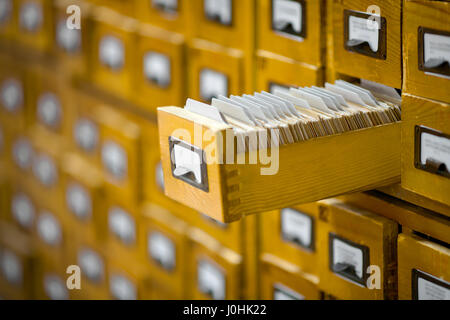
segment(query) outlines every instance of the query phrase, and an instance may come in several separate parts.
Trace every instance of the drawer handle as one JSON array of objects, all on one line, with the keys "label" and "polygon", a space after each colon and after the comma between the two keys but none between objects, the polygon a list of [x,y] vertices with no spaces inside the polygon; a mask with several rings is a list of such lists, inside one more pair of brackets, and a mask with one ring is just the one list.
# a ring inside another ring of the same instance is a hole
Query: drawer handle
[{"label": "drawer handle", "polygon": [[286,33],[291,34],[298,34],[299,32],[299,31],[294,29],[294,25],[290,22],[286,21],[279,21],[274,23],[274,26],[277,31]]},{"label": "drawer handle", "polygon": [[426,168],[430,171],[434,173],[443,174],[448,174],[449,172],[449,171],[446,166],[446,164],[438,160],[432,158],[428,158],[426,161]]},{"label": "drawer handle", "polygon": [[357,277],[355,268],[353,265],[346,263],[338,263],[334,265],[334,271],[338,273],[342,273],[347,274],[352,276]]},{"label": "drawer handle", "polygon": [[449,61],[448,61],[444,59],[431,58],[425,62],[424,67],[427,69],[436,69],[443,72],[443,73],[450,74],[450,66]]}]

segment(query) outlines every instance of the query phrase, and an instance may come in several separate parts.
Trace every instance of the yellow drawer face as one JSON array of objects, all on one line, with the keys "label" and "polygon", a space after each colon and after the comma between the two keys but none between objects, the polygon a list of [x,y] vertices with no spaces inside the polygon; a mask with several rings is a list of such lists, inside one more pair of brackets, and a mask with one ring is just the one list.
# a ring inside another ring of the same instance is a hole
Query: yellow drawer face
[{"label": "yellow drawer face", "polygon": [[227,96],[234,94],[239,94],[243,92],[245,78],[244,67],[244,61],[240,51],[229,49],[225,49],[214,44],[203,41],[196,41],[194,46],[189,49],[189,58],[191,62],[189,69],[189,97],[195,99],[199,99],[205,102],[210,102],[211,99],[220,95]]},{"label": "yellow drawer face", "polygon": [[441,145],[445,149],[450,143],[450,105],[440,102],[407,94],[403,94],[403,105],[402,148],[402,185],[404,188],[444,204],[450,206],[450,200],[448,196],[450,193],[450,157],[447,151],[440,152]]},{"label": "yellow drawer face", "polygon": [[72,230],[77,230],[77,234],[92,241],[96,240],[101,241],[106,237],[106,207],[104,203],[105,199],[105,192],[103,176],[99,170],[84,161],[78,156],[72,154],[64,158],[62,166],[63,175],[62,182],[65,204],[64,208],[65,212],[64,216],[65,224],[71,226]]},{"label": "yellow drawer face", "polygon": [[131,99],[133,91],[133,54],[136,49],[135,33],[136,29],[136,21],[117,14],[105,8],[100,8],[94,15],[94,28],[92,36],[91,72],[90,76],[94,83],[104,90],[114,95],[127,99]]},{"label": "yellow drawer face", "polygon": [[319,267],[320,289],[340,299],[363,299],[372,300],[395,299],[397,294],[395,287],[396,280],[395,257],[395,244],[397,239],[398,225],[392,221],[374,214],[332,199],[321,202],[319,207],[318,242],[318,247],[322,248],[319,259]]},{"label": "yellow drawer face", "polygon": [[260,248],[263,253],[277,256],[300,268],[304,272],[316,275],[318,274],[318,258],[321,248],[316,245],[317,233],[318,205],[315,203],[286,208],[279,211],[268,212],[261,215],[261,241]]},{"label": "yellow drawer face", "polygon": [[226,47],[241,49],[248,52],[250,55],[250,50],[253,50],[254,10],[255,1],[251,0],[193,0],[190,9],[193,14],[191,18],[192,36],[195,38],[204,39],[209,41],[218,43]]},{"label": "yellow drawer face", "polygon": [[181,105],[184,101],[186,95],[185,91],[186,83],[185,74],[186,74],[184,57],[185,53],[184,39],[181,35],[172,33],[159,29],[148,26],[143,26],[138,37],[137,59],[134,81],[134,90],[139,93],[135,98],[137,104],[148,111],[155,112],[157,107],[165,105]]},{"label": "yellow drawer face", "polygon": [[189,32],[188,18],[191,13],[190,8],[192,1],[188,0],[151,0],[149,1],[137,1],[136,5],[137,9],[137,13],[136,15],[139,20],[162,28],[166,30],[177,32],[188,36]]},{"label": "yellow drawer face", "polygon": [[448,88],[450,84],[449,78],[450,74],[448,66],[449,62],[442,57],[448,56],[448,49],[445,49],[446,44],[450,43],[450,26],[448,22],[450,18],[450,3],[444,1],[440,2],[434,1],[422,0],[420,1],[405,1],[403,18],[404,24],[404,33],[403,42],[405,58],[404,61],[405,73],[404,78],[404,90],[409,93],[419,96],[442,101],[450,103],[450,94]]},{"label": "yellow drawer face", "polygon": [[334,63],[337,72],[354,77],[372,81],[396,88],[401,88],[402,80],[401,13],[401,1],[377,1],[365,0],[357,1],[347,0],[341,1],[335,0],[331,9],[333,14]]},{"label": "yellow drawer face", "polygon": [[305,273],[298,267],[270,254],[263,254],[261,260],[261,295],[263,300],[321,300],[322,296],[318,287],[319,277]]},{"label": "yellow drawer face", "polygon": [[313,66],[294,61],[291,59],[276,55],[266,51],[259,50],[257,53],[257,90],[262,91],[273,92],[273,89],[278,87],[307,86],[322,86],[324,81],[324,72],[323,68]]},{"label": "yellow drawer face", "polygon": [[26,127],[29,110],[28,105],[29,92],[26,87],[26,74],[21,64],[16,61],[9,56],[1,55],[0,60],[0,123],[12,130],[22,130]]},{"label": "yellow drawer face", "polygon": [[243,266],[242,265],[242,257],[236,253],[222,246],[211,237],[199,230],[192,230],[190,234],[192,241],[192,252],[189,264],[189,269],[191,273],[189,279],[190,297],[196,300],[234,300],[243,298],[243,291],[241,279]]},{"label": "yellow drawer face", "polygon": [[130,0],[99,0],[94,2],[96,5],[105,6],[112,9],[118,13],[119,13],[126,16],[133,16],[136,12],[135,7],[136,9],[137,4],[135,4],[142,1]]},{"label": "yellow drawer face", "polygon": [[52,10],[52,2],[48,0],[17,0],[17,17],[18,39],[21,44],[31,48],[33,54],[40,54],[48,52],[51,47],[53,37],[52,28],[53,24],[52,19],[53,19]]},{"label": "yellow drawer face", "polygon": [[186,298],[187,272],[185,268],[189,254],[188,241],[186,236],[187,224],[164,209],[154,205],[145,206],[143,219],[144,229],[144,237],[145,245],[141,246],[145,249],[144,255],[151,277],[152,285],[162,289],[160,294],[159,290],[154,290],[155,298],[160,299],[165,298],[165,293],[170,292],[174,294],[169,299],[182,299]]},{"label": "yellow drawer face", "polygon": [[322,50],[325,45],[325,24],[320,22],[326,9],[323,1],[311,0],[262,0],[256,1],[257,11],[257,24],[256,28],[257,38],[257,49],[260,50],[270,51],[294,60],[316,66],[322,66],[324,62]]},{"label": "yellow drawer face", "polygon": [[450,271],[448,267],[450,263],[450,252],[449,248],[414,235],[400,234],[398,240],[398,289],[399,299],[404,300],[448,300],[450,293]]}]

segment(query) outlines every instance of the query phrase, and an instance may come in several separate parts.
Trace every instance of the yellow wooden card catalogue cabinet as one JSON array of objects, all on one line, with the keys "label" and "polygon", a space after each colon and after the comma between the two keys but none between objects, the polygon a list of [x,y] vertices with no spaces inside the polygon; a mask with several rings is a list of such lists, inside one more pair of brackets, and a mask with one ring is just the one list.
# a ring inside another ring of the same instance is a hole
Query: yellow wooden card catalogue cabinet
[{"label": "yellow wooden card catalogue cabinet", "polygon": [[31,237],[18,229],[14,226],[1,221],[0,224],[0,296],[13,300],[17,300],[30,299],[34,298],[33,292],[34,286],[33,278],[34,272],[34,268],[37,258],[34,253],[32,244]]},{"label": "yellow wooden card catalogue cabinet", "polygon": [[401,40],[402,0],[383,1],[363,0],[334,0],[331,8],[333,19],[334,66],[337,72],[346,75],[372,81],[396,88],[402,88],[402,55]]},{"label": "yellow wooden card catalogue cabinet", "polygon": [[[402,187],[426,197],[444,204],[450,207],[450,153],[448,148],[450,145],[450,105],[442,102],[419,97],[405,93],[403,97],[402,156]],[[445,214],[450,217],[450,209]]]},{"label": "yellow wooden card catalogue cabinet", "polygon": [[393,299],[397,298],[396,247],[398,225],[393,221],[334,199],[322,201],[319,206],[319,217],[317,246],[321,248],[319,259],[319,274],[320,282],[319,287],[325,292],[334,296],[339,299],[359,299],[376,300]]},{"label": "yellow wooden card catalogue cabinet", "polygon": [[448,44],[450,41],[450,3],[447,1],[409,0],[404,2],[403,26],[404,74],[404,91],[411,94],[450,103],[450,74],[448,52]]},{"label": "yellow wooden card catalogue cabinet", "polygon": [[278,0],[256,0],[257,14],[257,29],[256,27],[257,39],[256,41],[258,50],[270,51],[297,61],[316,66],[322,66],[324,62],[325,34],[325,2],[321,0],[296,0],[292,1]]},{"label": "yellow wooden card catalogue cabinet", "polygon": [[242,256],[229,249],[224,247],[213,238],[199,229],[194,228],[189,235],[192,242],[191,256],[188,268],[190,273],[189,280],[189,297],[200,300],[210,299],[215,300],[235,300],[244,299],[244,292],[242,275],[243,267]]},{"label": "yellow wooden card catalogue cabinet", "polygon": [[261,226],[260,249],[262,253],[276,256],[294,265],[302,271],[314,275],[318,275],[318,259],[320,248],[317,244],[317,228],[319,208],[317,203],[312,203],[283,209],[278,211],[267,212],[260,215]]},{"label": "yellow wooden card catalogue cabinet", "polygon": [[322,295],[318,287],[319,277],[305,273],[297,266],[275,256],[267,253],[262,255],[261,260],[261,295],[263,300],[322,300]]},{"label": "yellow wooden card catalogue cabinet", "polygon": [[151,279],[152,292],[155,299],[163,299],[175,300],[187,298],[187,287],[188,275],[185,267],[189,258],[189,247],[187,235],[188,224],[173,215],[165,209],[153,204],[149,204],[144,207],[143,212],[142,224],[144,225],[144,235],[141,239],[145,241],[145,244],[141,246],[144,251],[143,253]]},{"label": "yellow wooden card catalogue cabinet", "polygon": [[257,51],[256,64],[257,65],[256,72],[257,76],[256,81],[256,90],[263,91],[272,92],[274,88],[281,87],[304,86],[322,86],[324,82],[324,68],[311,65],[302,62],[298,62],[286,57],[282,56],[266,51],[259,50]]},{"label": "yellow wooden card catalogue cabinet", "polygon": [[180,34],[173,33],[147,24],[142,24],[139,28],[137,49],[135,57],[136,61],[136,69],[134,73],[134,91],[140,93],[134,96],[135,103],[149,111],[155,112],[157,106],[166,105],[180,105],[185,98],[186,76],[187,71],[185,57],[186,50],[184,37]]},{"label": "yellow wooden card catalogue cabinet", "polygon": [[[240,153],[241,157],[256,159],[256,164],[236,164],[234,157],[234,141],[227,132],[230,127],[219,122],[189,112],[180,108],[168,107],[158,109],[162,166],[164,174],[166,195],[219,221],[230,222],[238,220],[245,215],[279,209],[303,203],[307,203],[349,192],[368,190],[398,182],[400,174],[400,123],[389,124],[326,137],[316,138],[307,141],[282,146],[273,150],[272,158],[260,161],[255,151]],[[203,177],[200,184],[194,183],[188,179],[176,179],[172,172],[171,152],[172,147],[170,142],[173,138],[178,139],[189,148],[205,156],[206,161],[201,162],[199,170]],[[330,154],[329,158],[322,155]]]}]

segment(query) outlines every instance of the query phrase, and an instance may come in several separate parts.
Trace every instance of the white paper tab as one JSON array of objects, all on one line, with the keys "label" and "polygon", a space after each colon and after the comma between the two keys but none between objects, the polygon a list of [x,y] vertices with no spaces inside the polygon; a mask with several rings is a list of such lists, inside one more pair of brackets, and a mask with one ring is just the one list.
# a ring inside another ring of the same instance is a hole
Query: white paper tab
[{"label": "white paper tab", "polygon": [[431,134],[432,133],[422,132],[420,137],[421,141],[420,160],[422,165],[426,165],[428,159],[432,159],[439,162],[445,164],[446,168],[450,173],[450,139],[444,137]]},{"label": "white paper tab", "polygon": [[55,94],[47,92],[47,93],[42,94],[39,98],[37,105],[37,118],[46,126],[55,129],[59,127],[61,122],[62,115],[62,111],[61,104],[59,98]]},{"label": "white paper tab", "polygon": [[12,0],[0,0],[0,26],[4,26],[6,24],[11,20],[13,8]]},{"label": "white paper tab", "polygon": [[58,177],[56,166],[52,158],[47,155],[43,154],[39,154],[34,158],[32,168],[34,176],[37,178],[40,183],[46,187],[52,187],[57,183]]},{"label": "white paper tab", "polygon": [[120,70],[124,66],[125,60],[125,52],[124,45],[121,40],[115,37],[111,36],[106,36],[101,39],[99,46],[99,58],[102,63],[106,66],[114,70]]},{"label": "white paper tab", "polygon": [[303,8],[300,2],[288,0],[273,0],[273,19],[272,23],[275,30],[279,32],[299,35],[302,31],[302,12]]},{"label": "white paper tab", "polygon": [[379,26],[373,26],[378,22],[374,21],[369,21],[368,19],[354,16],[350,15],[348,19],[349,40],[358,40],[367,42],[373,52],[377,52],[379,47]]},{"label": "white paper tab", "polygon": [[84,248],[78,252],[78,263],[80,267],[82,272],[90,281],[98,283],[104,279],[104,265],[103,260],[98,253],[90,249]]},{"label": "white paper tab", "polygon": [[31,167],[32,164],[33,154],[34,153],[30,141],[26,138],[20,138],[14,142],[13,147],[13,156],[14,162],[20,169],[25,170]]},{"label": "white paper tab", "polygon": [[28,32],[36,32],[42,27],[43,23],[43,11],[42,7],[38,2],[32,1],[28,1],[23,3],[20,9],[19,18],[19,24],[21,28]]},{"label": "white paper tab", "polygon": [[0,251],[0,271],[3,276],[9,283],[14,285],[19,286],[23,283],[23,266],[19,258],[16,254],[9,250],[5,249],[6,250]]},{"label": "white paper tab", "polygon": [[125,277],[117,274],[113,274],[110,278],[110,290],[113,297],[118,300],[137,300],[137,289],[135,285],[131,281]]},{"label": "white paper tab", "polygon": [[289,288],[283,285],[279,284],[274,284],[274,295],[273,300],[305,300],[304,296]]},{"label": "white paper tab", "polygon": [[114,142],[109,140],[104,143],[102,149],[101,153],[102,157],[102,162],[104,166],[108,173],[112,175],[115,179],[120,180],[125,179],[127,174],[128,168],[128,160],[127,155],[125,151],[121,146]]},{"label": "white paper tab", "polygon": [[204,0],[204,7],[205,15],[211,20],[213,20],[225,25],[230,25],[232,22],[232,0]]},{"label": "white paper tab", "polygon": [[176,255],[175,246],[171,239],[158,232],[152,232],[148,238],[148,248],[150,256],[162,266],[165,270],[171,270],[175,268],[176,262]]},{"label": "white paper tab", "polygon": [[215,300],[224,300],[226,297],[226,286],[225,277],[221,270],[216,267],[216,266],[205,260],[202,260],[198,262],[197,278],[199,290],[203,293],[210,296]]},{"label": "white paper tab", "polygon": [[175,168],[173,174],[178,177],[186,175],[187,173],[191,173],[195,176],[195,180],[198,184],[202,184],[202,161],[201,157],[199,153],[186,148],[179,145],[175,144],[173,148],[174,156],[174,162]]},{"label": "white paper tab", "polygon": [[60,223],[56,219],[53,215],[47,212],[44,212],[39,215],[37,222],[37,227],[38,233],[41,239],[47,244],[53,246],[59,246],[62,242],[62,231]]},{"label": "white paper tab", "polygon": [[148,80],[156,84],[160,87],[165,88],[169,86],[171,82],[171,63],[169,57],[163,54],[155,52],[148,52],[144,57],[143,68],[144,66],[144,74]]},{"label": "white paper tab", "polygon": [[313,222],[311,217],[305,214],[290,208],[286,208],[281,211],[281,231],[283,236],[286,240],[294,242],[301,245],[306,248],[310,248],[312,245],[313,237],[312,239],[313,231]]},{"label": "white paper tab", "polygon": [[191,99],[187,99],[185,108],[186,110],[194,113],[222,123],[227,124],[227,123],[218,109],[210,105]]},{"label": "white paper tab", "polygon": [[160,9],[166,12],[176,12],[178,9],[178,0],[152,0],[152,6]]},{"label": "white paper tab", "polygon": [[424,33],[424,60],[425,64],[431,60],[441,61],[450,63],[450,36],[428,33]]},{"label": "white paper tab", "polygon": [[342,264],[353,266],[357,277],[361,279],[363,278],[363,251],[359,248],[353,246],[345,242],[338,239],[334,238],[332,242],[333,258],[333,265]]},{"label": "white paper tab", "polygon": [[156,183],[158,187],[159,187],[161,191],[164,191],[164,185],[165,187],[164,179],[164,175],[161,162],[159,162],[156,167],[155,169],[155,173]]},{"label": "white paper tab", "polygon": [[118,207],[112,207],[108,213],[108,223],[110,231],[117,236],[120,240],[126,244],[133,244],[136,240],[136,227],[135,222],[132,216],[128,213],[122,209]]},{"label": "white paper tab", "polygon": [[24,100],[23,86],[22,86],[21,82],[13,78],[9,78],[2,83],[0,94],[0,100],[3,107],[6,111],[13,113],[20,111],[22,109]]},{"label": "white paper tab", "polygon": [[35,209],[33,204],[28,196],[22,193],[17,193],[19,194],[15,194],[12,200],[11,208],[14,219],[23,227],[28,229],[32,227],[35,217]]},{"label": "white paper tab", "polygon": [[200,97],[205,101],[209,101],[222,95],[227,97],[228,93],[228,79],[225,74],[208,69],[203,69],[200,73],[199,79],[200,83],[199,85],[200,91]]},{"label": "white paper tab", "polygon": [[69,29],[67,26],[67,22],[65,19],[61,19],[57,24],[56,37],[56,41],[59,47],[71,54],[79,52],[81,48],[81,37],[82,37],[80,29]]},{"label": "white paper tab", "polygon": [[77,218],[82,220],[86,220],[90,218],[92,214],[92,201],[90,196],[87,190],[81,185],[76,183],[73,183],[68,186],[66,193],[66,202],[69,209]]},{"label": "white paper tab", "polygon": [[69,298],[69,294],[67,289],[66,284],[59,276],[52,274],[46,274],[44,277],[44,289],[47,296],[49,298],[52,300],[68,300]]},{"label": "white paper tab", "polygon": [[89,119],[82,118],[77,121],[74,127],[74,138],[78,146],[82,149],[87,152],[91,152],[95,150],[98,144],[99,138],[99,131],[97,126],[94,122]]}]

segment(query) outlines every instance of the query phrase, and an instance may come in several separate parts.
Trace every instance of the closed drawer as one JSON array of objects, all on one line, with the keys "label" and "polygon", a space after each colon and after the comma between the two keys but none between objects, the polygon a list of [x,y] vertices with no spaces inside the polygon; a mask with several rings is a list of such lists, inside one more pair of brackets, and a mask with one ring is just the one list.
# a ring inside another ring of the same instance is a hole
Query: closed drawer
[{"label": "closed drawer", "polygon": [[270,254],[263,254],[261,258],[261,284],[262,300],[322,300],[322,295],[318,287],[319,277],[305,273],[297,266],[283,260]]},{"label": "closed drawer", "polygon": [[257,49],[260,50],[270,51],[297,61],[299,61],[316,66],[322,66],[324,62],[325,34],[325,1],[312,0],[262,0],[256,1],[257,11],[257,23],[256,27],[257,39]]},{"label": "closed drawer", "polygon": [[195,300],[234,300],[243,299],[242,276],[243,265],[242,256],[229,249],[222,246],[213,238],[198,229],[192,229],[189,235],[192,242],[192,252],[189,264],[189,269],[191,273],[189,287],[189,297]]},{"label": "closed drawer", "polygon": [[318,275],[318,259],[320,248],[317,244],[317,220],[319,211],[317,203],[312,203],[261,214],[261,240],[260,247],[262,253],[276,256],[294,265],[302,271],[314,275]]},{"label": "closed drawer", "polygon": [[187,289],[188,274],[186,269],[186,265],[189,258],[189,250],[187,234],[188,229],[187,224],[173,215],[165,209],[155,205],[146,205],[143,211],[144,237],[145,245],[141,246],[144,250],[144,259],[151,275],[151,285],[156,299],[167,299],[171,300],[184,299],[188,298],[186,287]]},{"label": "closed drawer", "polygon": [[146,110],[155,112],[157,106],[168,105],[180,105],[185,98],[186,94],[185,90],[186,86],[185,49],[185,41],[182,35],[173,33],[148,25],[142,25],[139,30],[138,39],[138,46],[136,54],[136,67],[134,79],[134,90],[140,93],[133,98],[137,104]]},{"label": "closed drawer", "polygon": [[[43,252],[40,251],[39,262],[34,270],[35,296],[37,300],[71,300],[75,298],[75,293],[79,290],[69,290],[67,286],[67,281],[69,274],[66,273],[67,269],[69,266],[67,258],[56,262]],[[71,284],[76,285],[76,280]],[[81,283],[81,288],[83,288],[83,283]]]},{"label": "closed drawer", "polygon": [[324,81],[324,69],[320,67],[316,67],[305,63],[293,61],[294,60],[265,51],[259,50],[257,53],[257,67],[256,71],[257,77],[257,90],[263,91],[272,92],[274,88],[280,87],[305,86],[322,86]]},{"label": "closed drawer", "polygon": [[136,5],[137,9],[136,17],[142,22],[149,23],[167,30],[183,34],[188,36],[190,32],[188,21],[189,16],[193,14],[190,6],[193,1],[187,0],[151,0],[149,1],[137,1]]},{"label": "closed drawer", "polygon": [[319,208],[318,245],[322,249],[319,260],[319,267],[320,289],[340,299],[361,299],[374,300],[395,299],[397,295],[396,287],[397,283],[396,266],[396,246],[398,226],[395,222],[375,214],[333,199],[322,201]]},{"label": "closed drawer", "polygon": [[[402,187],[409,190],[444,204],[450,207],[450,200],[448,196],[450,193],[450,153],[448,147],[450,144],[450,105],[441,102],[415,96],[408,94],[403,94],[403,102],[404,110],[402,132]],[[450,211],[446,215],[450,215]]]},{"label": "closed drawer", "polygon": [[97,7],[93,14],[94,24],[92,34],[91,73],[90,77],[97,86],[106,91],[121,98],[131,99],[133,95],[133,62],[134,64],[133,54],[136,49],[136,39],[137,21],[119,14],[104,7]]},{"label": "closed drawer", "polygon": [[396,88],[402,88],[402,56],[401,39],[402,1],[379,1],[363,0],[359,1],[349,0],[340,1],[335,0],[330,8],[333,12],[334,63],[337,72],[354,77],[372,81]]},{"label": "closed drawer", "polygon": [[447,244],[438,244],[414,235],[400,234],[398,240],[398,287],[399,299],[404,300],[450,300],[450,272],[449,268],[450,260],[450,250]]},{"label": "closed drawer", "polygon": [[194,40],[192,47],[189,48],[188,57],[190,61],[188,85],[189,87],[189,96],[195,99],[199,99],[205,102],[210,102],[212,98],[217,97],[220,95],[227,96],[231,94],[239,94],[244,91],[245,79],[251,75],[244,73],[244,59],[241,51],[233,49],[228,49],[213,43],[208,42],[201,40]]},{"label": "closed drawer", "polygon": [[413,0],[415,1],[405,1],[403,18],[404,24],[404,32],[403,43],[405,56],[404,61],[405,73],[404,78],[404,90],[409,93],[416,95],[450,103],[450,94],[448,88],[450,85],[450,76],[449,61],[450,51],[449,47],[450,39],[450,26],[448,22],[450,18],[450,3],[443,1]]},{"label": "closed drawer", "polygon": [[192,28],[192,37],[198,38],[221,44],[226,47],[242,49],[250,55],[253,49],[254,25],[254,8],[255,4],[254,0],[192,0],[190,4],[190,9],[192,13],[190,24]]}]

